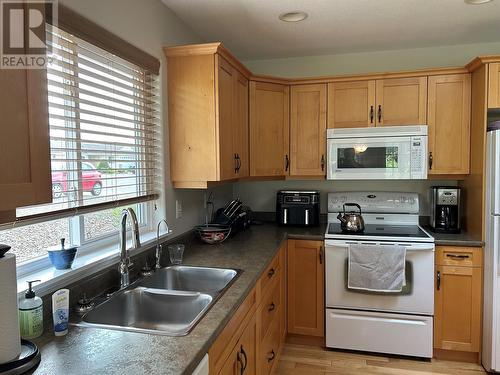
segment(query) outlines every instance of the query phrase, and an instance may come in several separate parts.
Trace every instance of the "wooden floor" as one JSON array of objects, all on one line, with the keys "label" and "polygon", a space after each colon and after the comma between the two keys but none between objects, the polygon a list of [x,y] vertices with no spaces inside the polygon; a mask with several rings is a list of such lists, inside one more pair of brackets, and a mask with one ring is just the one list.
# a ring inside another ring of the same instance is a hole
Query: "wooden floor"
[{"label": "wooden floor", "polygon": [[335,374],[342,375],[365,374],[415,375],[432,374],[475,375],[487,374],[480,365],[475,364],[437,360],[425,361],[395,358],[373,355],[367,355],[347,352],[326,350],[320,347],[308,346],[286,343],[280,358],[279,366],[275,375],[325,375]]}]

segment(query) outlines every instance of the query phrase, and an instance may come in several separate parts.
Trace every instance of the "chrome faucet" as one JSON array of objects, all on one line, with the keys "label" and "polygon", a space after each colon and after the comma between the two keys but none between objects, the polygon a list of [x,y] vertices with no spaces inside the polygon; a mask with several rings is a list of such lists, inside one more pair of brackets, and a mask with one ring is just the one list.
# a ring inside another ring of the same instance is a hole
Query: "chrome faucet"
[{"label": "chrome faucet", "polygon": [[120,233],[119,237],[120,241],[120,261],[119,265],[120,279],[120,287],[123,288],[127,287],[130,283],[129,268],[132,264],[130,261],[129,251],[127,249],[127,217],[131,219],[132,228],[133,244],[135,249],[140,247],[139,229],[137,217],[133,209],[132,208],[122,209],[121,220]]},{"label": "chrome faucet", "polygon": [[155,268],[157,269],[161,268],[160,264],[160,260],[162,252],[162,245],[160,245],[160,239],[159,241],[160,235],[160,228],[162,223],[166,223],[165,224],[167,236],[170,232],[169,227],[167,221],[163,218],[158,224],[157,229],[157,233],[156,238],[157,242],[156,249],[156,259]]}]

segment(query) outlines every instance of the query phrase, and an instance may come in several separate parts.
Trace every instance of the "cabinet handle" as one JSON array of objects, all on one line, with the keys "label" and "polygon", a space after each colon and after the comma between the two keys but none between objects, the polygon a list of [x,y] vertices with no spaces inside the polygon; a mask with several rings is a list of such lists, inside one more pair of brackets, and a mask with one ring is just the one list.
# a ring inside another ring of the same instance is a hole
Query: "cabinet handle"
[{"label": "cabinet handle", "polygon": [[286,154],[285,157],[285,172],[287,172],[289,168],[290,162],[288,154]]},{"label": "cabinet handle", "polygon": [[237,162],[237,170],[238,174],[241,168],[241,159],[239,155],[240,154],[236,154]]},{"label": "cabinet handle", "polygon": [[378,122],[381,123],[382,117],[382,109],[380,104],[378,107]]},{"label": "cabinet handle", "polygon": [[446,254],[446,257],[459,260],[469,259],[469,255],[461,254],[448,254],[450,253]]},{"label": "cabinet handle", "polygon": [[244,360],[244,364],[242,370],[242,374],[243,374],[247,367],[248,361],[247,355],[243,347],[243,345],[242,345],[240,350],[243,356]]},{"label": "cabinet handle", "polygon": [[235,152],[234,157],[235,166],[234,169],[234,173],[237,173],[238,171],[238,164],[237,155]]},{"label": "cabinet handle", "polygon": [[325,160],[324,153],[321,157],[321,170],[324,171],[325,164]]},{"label": "cabinet handle", "polygon": [[267,273],[268,278],[272,278],[275,274],[275,269],[273,268],[271,268],[268,273],[268,275]]},{"label": "cabinet handle", "polygon": [[268,362],[270,362],[274,360],[276,356],[275,352],[273,351],[275,350],[271,350],[270,354],[269,352],[267,358]]},{"label": "cabinet handle", "polygon": [[319,260],[320,264],[323,264],[323,246],[321,246],[319,252]]},{"label": "cabinet handle", "polygon": [[441,280],[441,275],[440,271],[437,271],[437,288],[438,292],[440,290]]},{"label": "cabinet handle", "polygon": [[432,152],[429,152],[429,170],[432,170],[433,160],[433,156]]},{"label": "cabinet handle", "polygon": [[242,359],[241,352],[237,352],[237,362],[239,363],[240,367],[240,374],[243,375],[245,370],[244,369],[244,363]]},{"label": "cabinet handle", "polygon": [[269,306],[268,308],[268,312],[270,312],[274,311],[276,307],[273,301]]},{"label": "cabinet handle", "polygon": [[374,116],[374,106],[372,106],[374,105],[370,106],[370,123],[373,124]]}]

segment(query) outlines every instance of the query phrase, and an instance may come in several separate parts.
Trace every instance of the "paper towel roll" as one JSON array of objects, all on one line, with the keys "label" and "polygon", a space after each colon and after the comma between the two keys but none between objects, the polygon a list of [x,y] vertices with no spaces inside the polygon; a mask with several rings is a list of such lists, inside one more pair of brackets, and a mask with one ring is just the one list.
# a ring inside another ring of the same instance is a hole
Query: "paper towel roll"
[{"label": "paper towel roll", "polygon": [[0,348],[0,364],[11,361],[19,356],[21,350],[18,311],[17,288],[16,266],[15,255],[11,254],[7,254],[2,258],[0,258]]}]

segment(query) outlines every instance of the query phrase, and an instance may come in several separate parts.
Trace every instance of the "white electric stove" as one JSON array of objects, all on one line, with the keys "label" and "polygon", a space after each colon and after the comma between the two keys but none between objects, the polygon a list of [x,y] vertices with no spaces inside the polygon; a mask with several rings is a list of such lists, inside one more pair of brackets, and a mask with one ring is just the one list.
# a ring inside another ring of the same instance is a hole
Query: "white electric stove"
[{"label": "white electric stove", "polygon": [[[415,193],[369,192],[340,192],[328,194],[328,224],[325,236],[326,262],[326,347],[432,358],[433,319],[434,311],[434,239],[419,224],[419,196]],[[347,289],[347,272],[349,244],[361,244],[372,246],[397,244],[406,248],[405,285],[400,293],[370,293]],[[360,205],[365,223],[365,230],[360,233],[347,233],[342,231],[337,216],[342,211],[344,203],[356,203]]]}]

